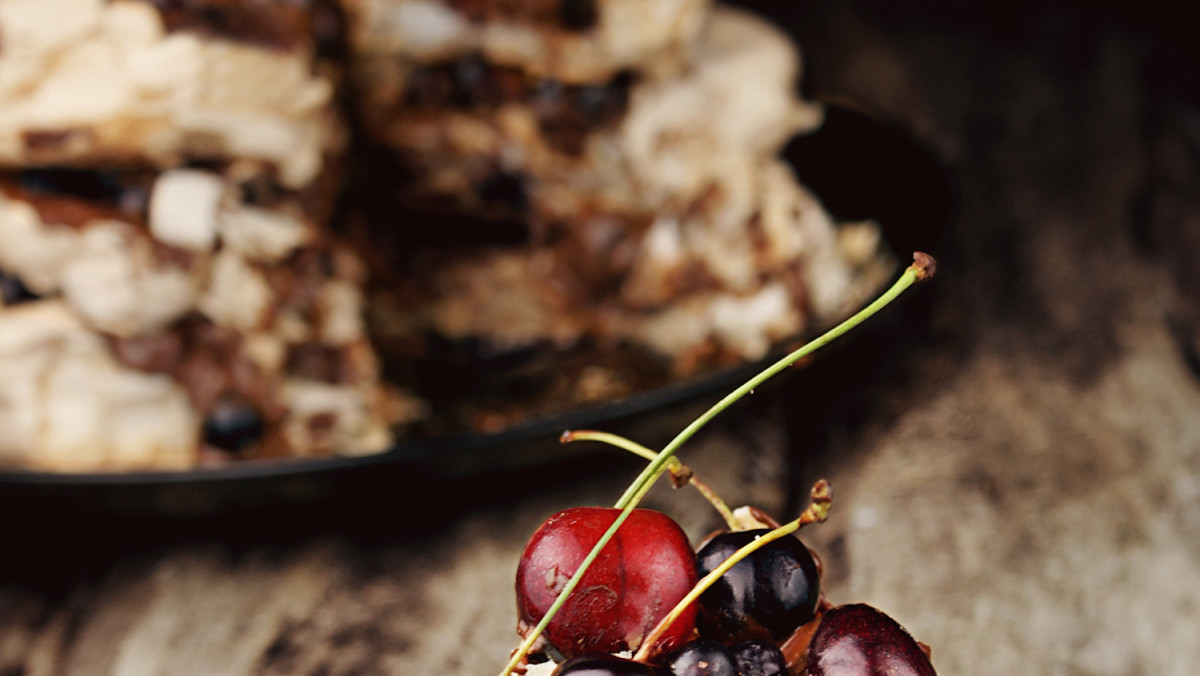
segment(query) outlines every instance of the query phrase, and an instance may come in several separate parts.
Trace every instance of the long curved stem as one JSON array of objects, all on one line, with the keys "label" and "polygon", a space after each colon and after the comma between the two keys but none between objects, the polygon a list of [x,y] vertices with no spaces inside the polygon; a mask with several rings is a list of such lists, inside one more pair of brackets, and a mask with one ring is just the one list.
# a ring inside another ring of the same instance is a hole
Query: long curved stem
[{"label": "long curved stem", "polygon": [[585,573],[657,478],[667,469],[667,465],[679,447],[704,427],[717,415],[777,374],[856,327],[890,303],[916,282],[929,278],[934,274],[936,263],[927,253],[915,252],[913,262],[887,291],[858,312],[817,338],[780,359],[720,400],[675,436],[642,471],[626,490],[615,506],[622,511],[584,559],[539,623],[526,635],[524,640],[515,651],[500,676],[510,676],[517,667],[523,663],[530,649],[579,583]]},{"label": "long curved stem", "polygon": [[[672,457],[666,465],[678,487],[684,480],[698,491],[707,500],[730,527],[736,528],[739,522],[726,503],[709,485],[702,481],[680,462],[677,457]],[[657,453],[642,445],[619,435],[606,432],[590,430],[572,430],[563,433],[559,440],[564,443],[578,441],[595,441],[605,443],[628,451],[649,461],[656,460]]]}]

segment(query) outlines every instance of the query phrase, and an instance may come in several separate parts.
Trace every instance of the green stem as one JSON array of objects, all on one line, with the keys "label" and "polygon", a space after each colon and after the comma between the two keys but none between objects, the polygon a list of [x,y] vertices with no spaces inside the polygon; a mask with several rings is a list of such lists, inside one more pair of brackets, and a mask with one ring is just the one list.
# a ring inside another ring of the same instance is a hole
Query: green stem
[{"label": "green stem", "polygon": [[[595,441],[605,443],[628,451],[649,461],[656,460],[657,453],[638,443],[616,434],[591,430],[571,430],[563,433],[559,440],[565,443],[575,441]],[[672,474],[686,472],[688,481],[713,507],[731,528],[737,528],[740,524],[726,503],[713,489],[690,472],[676,457],[672,457],[666,466]]]},{"label": "green stem", "polygon": [[527,635],[499,676],[509,676],[524,660],[532,646],[576,587],[590,566],[653,483],[664,471],[677,449],[711,421],[717,415],[778,373],[854,328],[886,306],[915,283],[932,276],[936,265],[934,259],[926,254],[918,252],[914,254],[914,261],[888,290],[863,309],[817,338],[779,360],[719,401],[672,439],[642,471],[625,492],[616,504],[622,511],[585,558],[542,619]]},{"label": "green stem", "polygon": [[560,442],[565,443],[577,441],[594,441],[608,444],[635,454],[649,461],[655,460],[658,453],[640,444],[625,437],[612,433],[593,430],[569,430],[560,435]]}]

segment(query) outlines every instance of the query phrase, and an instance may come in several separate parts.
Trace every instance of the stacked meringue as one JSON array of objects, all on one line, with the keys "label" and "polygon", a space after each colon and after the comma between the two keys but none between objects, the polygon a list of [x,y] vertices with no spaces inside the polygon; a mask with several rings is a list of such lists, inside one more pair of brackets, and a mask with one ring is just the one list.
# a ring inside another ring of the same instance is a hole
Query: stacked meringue
[{"label": "stacked meringue", "polygon": [[0,280],[0,464],[64,471],[177,469],[233,458],[373,452],[385,448],[391,437],[377,363],[362,322],[363,264],[332,237],[328,227],[347,135],[335,102],[340,66],[325,58],[319,13],[299,3],[169,3],[134,0],[5,0],[0,9]]},{"label": "stacked meringue", "polygon": [[[800,53],[783,32],[750,12],[699,0],[598,0],[594,2],[482,2],[415,0],[358,0],[351,4],[351,78],[356,82],[362,125],[374,148],[367,228],[387,270],[400,271],[372,303],[380,344],[412,360],[449,352],[448,362],[526,362],[519,354],[563,353],[585,347],[591,354],[632,347],[656,355],[674,378],[717,365],[761,358],[780,342],[843,315],[861,301],[861,267],[877,260],[875,246],[848,247],[826,211],[779,156],[788,140],[821,124],[822,108],[799,98]],[[589,396],[569,387],[556,396],[572,402]],[[599,387],[603,397],[623,388]]]},{"label": "stacked meringue", "polygon": [[[799,98],[800,54],[784,33],[749,12],[693,0],[2,0],[0,15],[0,465],[66,471],[181,469],[242,459],[380,452],[415,422],[436,433],[441,394],[471,395],[514,363],[527,370],[529,354],[567,386],[549,393],[559,408],[629,394],[640,386],[604,370],[562,368],[567,354],[676,378],[718,365],[760,358],[779,342],[843,315],[863,301],[865,271],[879,262],[877,232],[857,228],[854,247],[779,155],[788,140],[821,124],[822,109]],[[464,421],[466,429],[493,429],[535,412],[535,406],[504,390],[512,415]]]}]

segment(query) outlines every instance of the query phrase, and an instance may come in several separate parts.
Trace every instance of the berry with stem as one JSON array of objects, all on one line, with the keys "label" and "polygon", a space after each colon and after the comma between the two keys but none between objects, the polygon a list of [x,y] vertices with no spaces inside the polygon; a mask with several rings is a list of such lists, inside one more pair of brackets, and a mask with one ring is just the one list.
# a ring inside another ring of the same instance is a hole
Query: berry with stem
[{"label": "berry with stem", "polygon": [[[625,522],[636,505],[662,473],[668,469],[668,464],[680,446],[693,436],[717,415],[748,394],[763,383],[851,330],[892,302],[915,283],[932,277],[936,268],[936,261],[926,253],[916,252],[913,257],[914,261],[884,293],[858,312],[815,339],[780,359],[720,400],[675,436],[636,477],[615,505],[620,511],[606,532],[602,535],[571,577],[561,588],[558,597],[535,627],[527,632],[523,641],[514,652],[500,676],[508,676],[524,663],[529,652],[559,610],[573,592],[588,569]],[[647,639],[640,650],[644,650],[655,642]]]},{"label": "berry with stem", "polygon": [[[694,555],[685,533],[673,520],[659,512],[639,508],[630,514],[627,527],[617,531],[611,547],[605,548],[585,575],[576,593],[570,596],[544,631],[545,639],[557,653],[568,658],[588,653],[611,653],[637,649],[662,616],[693,588],[697,578]],[[540,620],[555,601],[563,584],[569,579],[592,546],[619,514],[619,509],[595,507],[576,507],[563,510],[544,521],[528,542],[518,565],[516,587],[521,626],[530,627]],[[694,612],[677,623],[670,632],[655,637],[664,650],[685,642],[692,632]]]},{"label": "berry with stem", "polygon": [[928,655],[918,642],[896,621],[881,611],[864,604],[851,604],[836,607],[824,613],[808,647],[806,662],[807,673],[811,676],[936,676]]},{"label": "berry with stem", "polygon": [[650,658],[659,635],[668,631],[674,621],[688,612],[688,608],[708,589],[739,562],[757,550],[778,539],[789,535],[805,525],[826,520],[832,502],[831,489],[827,481],[819,480],[812,488],[810,505],[798,518],[778,528],[766,532],[740,548],[698,582],[683,600],[664,617],[646,639],[635,656],[635,660],[645,661]]}]

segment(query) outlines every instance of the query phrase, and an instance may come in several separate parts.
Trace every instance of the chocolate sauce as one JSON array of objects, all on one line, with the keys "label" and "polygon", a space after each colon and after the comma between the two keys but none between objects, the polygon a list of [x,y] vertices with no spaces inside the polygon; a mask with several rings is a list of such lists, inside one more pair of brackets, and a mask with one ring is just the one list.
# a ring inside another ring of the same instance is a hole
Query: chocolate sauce
[{"label": "chocolate sauce", "polygon": [[288,350],[285,369],[292,376],[334,384],[342,384],[355,380],[355,369],[345,350],[338,346],[326,345],[315,343],[293,345]]},{"label": "chocolate sauce", "polygon": [[514,216],[520,216],[528,213],[530,205],[525,178],[519,174],[502,171],[497,171],[478,186],[477,191],[480,198],[485,205],[492,205]]},{"label": "chocolate sauce", "polygon": [[577,156],[582,150],[589,132],[614,126],[625,114],[635,77],[626,71],[604,84],[568,85],[556,80],[531,78],[518,69],[487,64],[478,54],[469,54],[454,60],[424,65],[413,70],[407,79],[403,107],[405,114],[426,112],[437,113],[448,108],[463,111],[488,111],[510,103],[528,103],[533,109],[548,144],[563,152]]},{"label": "chocolate sauce", "polygon": [[19,278],[0,269],[0,306],[11,306],[31,301],[38,300],[38,296],[27,288]]},{"label": "chocolate sauce", "polygon": [[559,16],[563,26],[569,30],[582,32],[594,28],[598,21],[598,11],[595,0],[561,0],[559,10]]},{"label": "chocolate sauce", "polygon": [[320,54],[334,56],[344,51],[343,23],[335,5],[324,0],[148,0],[158,9],[167,31],[190,31],[213,37],[243,42],[274,49],[312,48]]},{"label": "chocolate sauce", "polygon": [[447,4],[476,23],[502,21],[539,24],[549,27],[557,26],[572,31],[585,31],[594,27],[599,19],[595,0],[448,0]]},{"label": "chocolate sauce", "polygon": [[12,176],[0,178],[0,189],[15,199],[28,202],[37,212],[44,222],[73,227],[79,227],[92,220],[109,218],[144,225],[152,177],[142,173],[122,174],[117,172],[89,171],[69,169],[29,169]]},{"label": "chocolate sauce", "polygon": [[86,128],[64,128],[51,130],[31,130],[23,132],[22,141],[26,150],[35,155],[40,152],[53,153],[72,143],[74,139],[91,136],[93,132]]},{"label": "chocolate sauce", "polygon": [[129,337],[107,336],[112,352],[120,362],[138,370],[171,376],[182,387],[197,410],[203,412],[205,442],[211,447],[227,451],[241,451],[252,446],[254,455],[279,454],[283,448],[278,429],[284,411],[273,391],[274,383],[242,352],[242,336],[238,331],[216,325],[203,316],[193,313],[155,333]]},{"label": "chocolate sauce", "polygon": [[627,110],[630,90],[634,79],[631,73],[625,72],[603,85],[566,85],[553,80],[541,80],[531,93],[531,103],[537,115],[541,129],[549,145],[571,155],[579,155],[582,151],[588,134],[598,129],[609,128],[622,118]]}]

